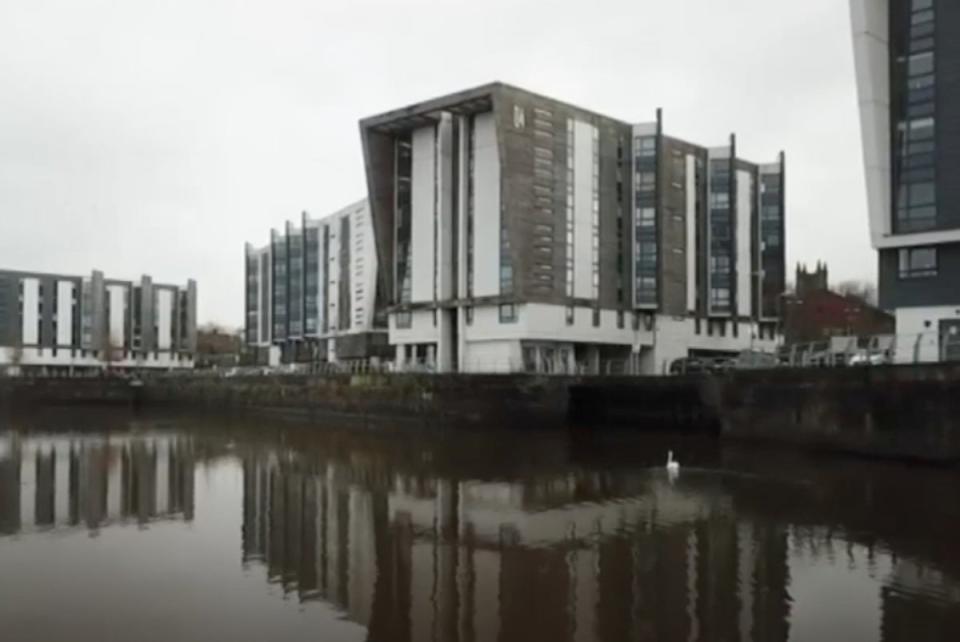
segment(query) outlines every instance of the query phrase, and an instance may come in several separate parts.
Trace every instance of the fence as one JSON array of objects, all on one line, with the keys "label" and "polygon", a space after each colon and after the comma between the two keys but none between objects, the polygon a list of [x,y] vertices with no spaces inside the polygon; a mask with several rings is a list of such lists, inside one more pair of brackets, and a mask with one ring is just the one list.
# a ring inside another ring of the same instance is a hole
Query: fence
[{"label": "fence", "polygon": [[930,363],[960,361],[960,332],[926,332],[909,334],[834,337],[828,340],[782,347],[779,354],[779,364],[789,367],[835,367]]}]

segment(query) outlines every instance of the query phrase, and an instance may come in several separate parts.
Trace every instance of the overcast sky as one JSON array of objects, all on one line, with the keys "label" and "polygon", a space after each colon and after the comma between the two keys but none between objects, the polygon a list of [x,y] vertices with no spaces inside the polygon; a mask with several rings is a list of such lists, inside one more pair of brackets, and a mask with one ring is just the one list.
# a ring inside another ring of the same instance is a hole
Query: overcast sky
[{"label": "overcast sky", "polygon": [[756,162],[772,161],[781,148],[787,152],[788,273],[797,261],[827,260],[833,279],[875,279],[875,256],[869,245],[847,0],[536,0],[347,0],[1,0],[0,5],[0,268],[82,273],[98,268],[119,279],[147,273],[164,282],[199,281],[199,321],[243,323],[243,243],[266,244],[269,231],[305,209],[315,216],[331,212],[366,195],[357,121],[363,116],[499,79],[630,122],[651,121],[657,107],[664,107],[666,133],[716,147],[736,131],[740,155]]}]

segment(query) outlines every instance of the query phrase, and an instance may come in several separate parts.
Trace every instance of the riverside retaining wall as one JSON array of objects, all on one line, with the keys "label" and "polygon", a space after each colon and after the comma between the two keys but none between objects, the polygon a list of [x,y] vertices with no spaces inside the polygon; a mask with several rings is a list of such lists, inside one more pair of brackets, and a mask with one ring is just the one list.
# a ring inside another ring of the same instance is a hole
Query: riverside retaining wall
[{"label": "riverside retaining wall", "polygon": [[922,366],[904,366],[743,372],[705,381],[702,396],[703,403],[715,408],[722,437],[750,441],[761,441],[874,456],[956,463],[960,463],[960,364]]},{"label": "riverside retaining wall", "polygon": [[140,402],[146,406],[188,406],[212,409],[269,409],[304,415],[321,414],[340,414],[358,417],[407,419],[436,425],[483,424],[513,428],[556,428],[565,424],[568,411],[568,382],[565,378],[516,376],[414,375],[375,375],[294,376],[237,378],[193,378],[177,377],[148,380],[140,392]]},{"label": "riverside retaining wall", "polygon": [[219,411],[276,410],[305,416],[335,414],[382,419],[405,419],[438,426],[474,425],[508,429],[605,428],[709,430],[723,438],[905,459],[960,463],[960,364],[950,365],[793,370],[746,371],[698,378],[606,378],[444,375],[360,375],[221,378],[186,376],[148,379],[138,388],[121,379],[0,379],[0,406],[106,402],[144,407],[200,408]]}]

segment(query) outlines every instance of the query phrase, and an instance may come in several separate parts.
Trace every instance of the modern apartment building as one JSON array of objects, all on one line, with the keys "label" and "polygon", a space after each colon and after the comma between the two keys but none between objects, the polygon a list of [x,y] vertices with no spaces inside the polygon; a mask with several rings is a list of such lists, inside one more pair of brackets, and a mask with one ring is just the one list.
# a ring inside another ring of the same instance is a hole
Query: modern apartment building
[{"label": "modern apartment building", "polygon": [[784,156],[762,166],[740,159],[733,135],[721,148],[702,147],[665,135],[660,112],[655,122],[634,125],[497,82],[368,118],[360,122],[376,244],[381,262],[380,285],[388,301],[390,343],[397,348],[398,366],[469,372],[498,371],[663,373],[676,358],[776,347],[784,282]]},{"label": "modern apartment building", "polygon": [[391,354],[387,341],[386,322],[377,305],[377,257],[373,239],[368,201],[363,200],[320,219],[313,219],[303,212],[299,227],[289,221],[283,233],[272,230],[269,244],[261,248],[246,245],[246,283],[245,334],[247,346],[260,349],[262,363],[316,363],[383,359]]},{"label": "modern apartment building", "polygon": [[[960,48],[960,4],[952,0],[851,0],[852,16],[872,241],[879,254],[879,290],[881,307],[896,312],[899,359],[933,361],[949,357],[960,358],[960,180]],[[919,343],[908,342],[907,338],[922,334]]]},{"label": "modern apartment building", "polygon": [[192,368],[196,349],[196,283],[191,279],[185,287],[156,283],[148,276],[143,276],[139,282],[109,279],[97,270],[88,277],[0,270],[0,368],[29,371],[72,372],[109,368],[120,369],[153,369]]}]

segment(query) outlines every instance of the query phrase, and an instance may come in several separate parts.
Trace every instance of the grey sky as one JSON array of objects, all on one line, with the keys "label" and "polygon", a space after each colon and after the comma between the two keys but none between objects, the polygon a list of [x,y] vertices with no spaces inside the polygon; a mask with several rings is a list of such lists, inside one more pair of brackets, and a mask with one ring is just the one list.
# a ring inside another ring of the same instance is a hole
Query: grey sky
[{"label": "grey sky", "polygon": [[781,148],[788,153],[788,271],[798,261],[828,260],[834,282],[847,278],[874,279],[877,263],[869,244],[847,0],[596,0],[592,1],[326,0],[4,0],[0,5],[0,268],[86,273],[95,266],[116,277],[135,278],[145,272],[162,281],[199,280],[200,320],[242,324],[243,242],[266,243],[269,229],[305,209],[320,216],[364,196],[365,184],[357,121],[364,116],[492,80],[505,81],[629,121],[647,121],[663,106],[667,132],[702,144],[722,145],[734,130],[742,157],[759,162],[772,161]]}]

